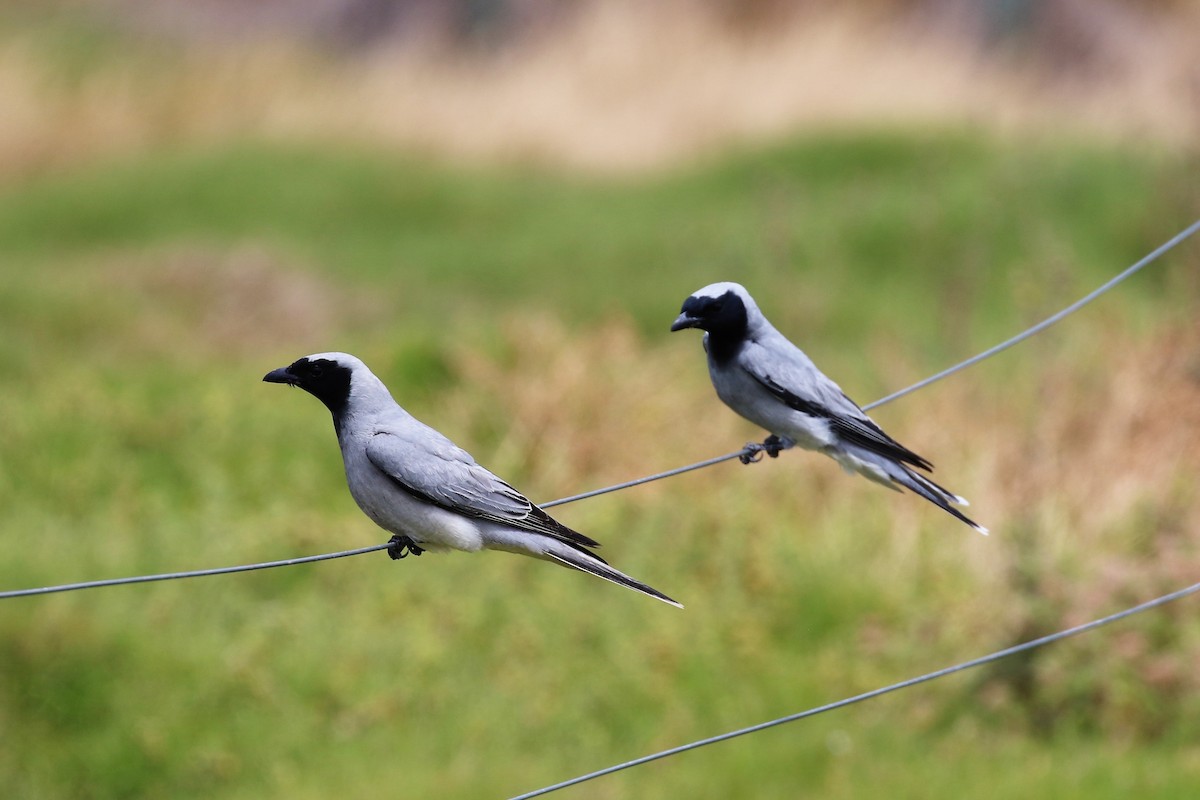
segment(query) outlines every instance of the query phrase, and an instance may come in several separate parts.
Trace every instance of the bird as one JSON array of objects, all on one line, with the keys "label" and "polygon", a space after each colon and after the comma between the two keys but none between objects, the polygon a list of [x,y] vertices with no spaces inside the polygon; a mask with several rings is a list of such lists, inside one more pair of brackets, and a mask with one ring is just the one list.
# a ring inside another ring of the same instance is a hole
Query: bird
[{"label": "bird", "polygon": [[642,593],[682,609],[682,605],[661,592],[613,568],[591,550],[600,543],[560,523],[436,430],[422,423],[397,404],[383,382],[357,357],[339,351],[309,355],[266,374],[263,381],[301,388],[319,399],[330,410],[343,459],[349,490],[360,509],[381,528],[393,534],[387,551],[394,560],[431,551],[455,550],[473,552],[488,549],[522,554],[579,570]]},{"label": "bird", "polygon": [[696,291],[683,302],[680,313],[671,326],[672,332],[692,327],[703,330],[710,376],[718,397],[735,412],[771,433],[763,443],[750,446],[775,458],[781,450],[795,445],[825,454],[839,463],[848,474],[856,474],[896,491],[907,488],[983,534],[989,531],[955,508],[970,504],[917,471],[932,472],[932,464],[888,435],[799,349],[768,321],[744,286],[733,282],[715,282]]}]

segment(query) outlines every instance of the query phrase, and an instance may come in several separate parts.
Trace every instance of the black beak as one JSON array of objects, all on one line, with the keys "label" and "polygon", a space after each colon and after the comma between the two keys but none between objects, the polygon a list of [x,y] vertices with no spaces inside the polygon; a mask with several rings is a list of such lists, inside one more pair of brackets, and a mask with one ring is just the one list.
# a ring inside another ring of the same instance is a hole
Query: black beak
[{"label": "black beak", "polygon": [[287,368],[279,368],[268,373],[262,380],[265,382],[285,384],[294,386],[297,382],[295,376],[288,372]]},{"label": "black beak", "polygon": [[690,316],[686,312],[680,314],[672,324],[670,330],[674,332],[687,328],[691,328],[700,327],[702,321],[700,319]]}]

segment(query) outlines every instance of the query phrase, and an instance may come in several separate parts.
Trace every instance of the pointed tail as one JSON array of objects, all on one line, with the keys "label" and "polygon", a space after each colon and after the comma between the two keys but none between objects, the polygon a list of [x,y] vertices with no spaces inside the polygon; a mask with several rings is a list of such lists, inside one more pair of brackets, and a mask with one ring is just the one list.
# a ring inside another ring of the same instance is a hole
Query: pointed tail
[{"label": "pointed tail", "polygon": [[903,475],[899,476],[893,475],[893,480],[916,493],[984,535],[988,535],[988,529],[978,524],[959,511],[954,505],[970,505],[965,499],[947,490],[928,478],[902,465]]},{"label": "pointed tail", "polygon": [[545,551],[545,556],[565,566],[579,570],[642,593],[664,602],[682,609],[682,605],[668,596],[610,566],[597,556],[565,546]]}]

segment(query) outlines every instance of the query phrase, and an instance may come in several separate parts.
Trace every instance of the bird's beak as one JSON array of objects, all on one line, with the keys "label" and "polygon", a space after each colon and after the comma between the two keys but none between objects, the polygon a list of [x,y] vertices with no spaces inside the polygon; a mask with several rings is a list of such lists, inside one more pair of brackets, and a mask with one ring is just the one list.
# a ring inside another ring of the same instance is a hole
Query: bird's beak
[{"label": "bird's beak", "polygon": [[700,327],[701,320],[689,315],[685,312],[680,314],[672,324],[670,330],[673,332],[687,328]]},{"label": "bird's beak", "polygon": [[296,385],[296,378],[284,368],[279,368],[268,373],[263,379],[264,382],[277,383],[291,385]]}]

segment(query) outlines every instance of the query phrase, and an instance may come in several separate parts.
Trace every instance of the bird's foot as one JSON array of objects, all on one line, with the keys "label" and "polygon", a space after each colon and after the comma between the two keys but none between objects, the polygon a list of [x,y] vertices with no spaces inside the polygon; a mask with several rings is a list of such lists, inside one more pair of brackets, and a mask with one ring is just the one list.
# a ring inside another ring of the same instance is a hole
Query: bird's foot
[{"label": "bird's foot", "polygon": [[737,457],[743,465],[747,465],[761,461],[765,447],[760,443],[754,442],[750,442],[743,448],[743,452]]},{"label": "bird's foot", "polygon": [[792,445],[778,436],[771,434],[762,443],[752,442],[746,445],[743,452],[738,459],[745,465],[761,461],[764,453],[771,458],[777,458],[778,454]]},{"label": "bird's foot", "polygon": [[771,434],[763,442],[761,446],[770,458],[777,458],[780,453],[792,445],[775,434]]},{"label": "bird's foot", "polygon": [[395,535],[389,540],[387,552],[391,559],[396,560],[402,559],[411,554],[419,557],[425,550],[419,546],[408,536]]}]

